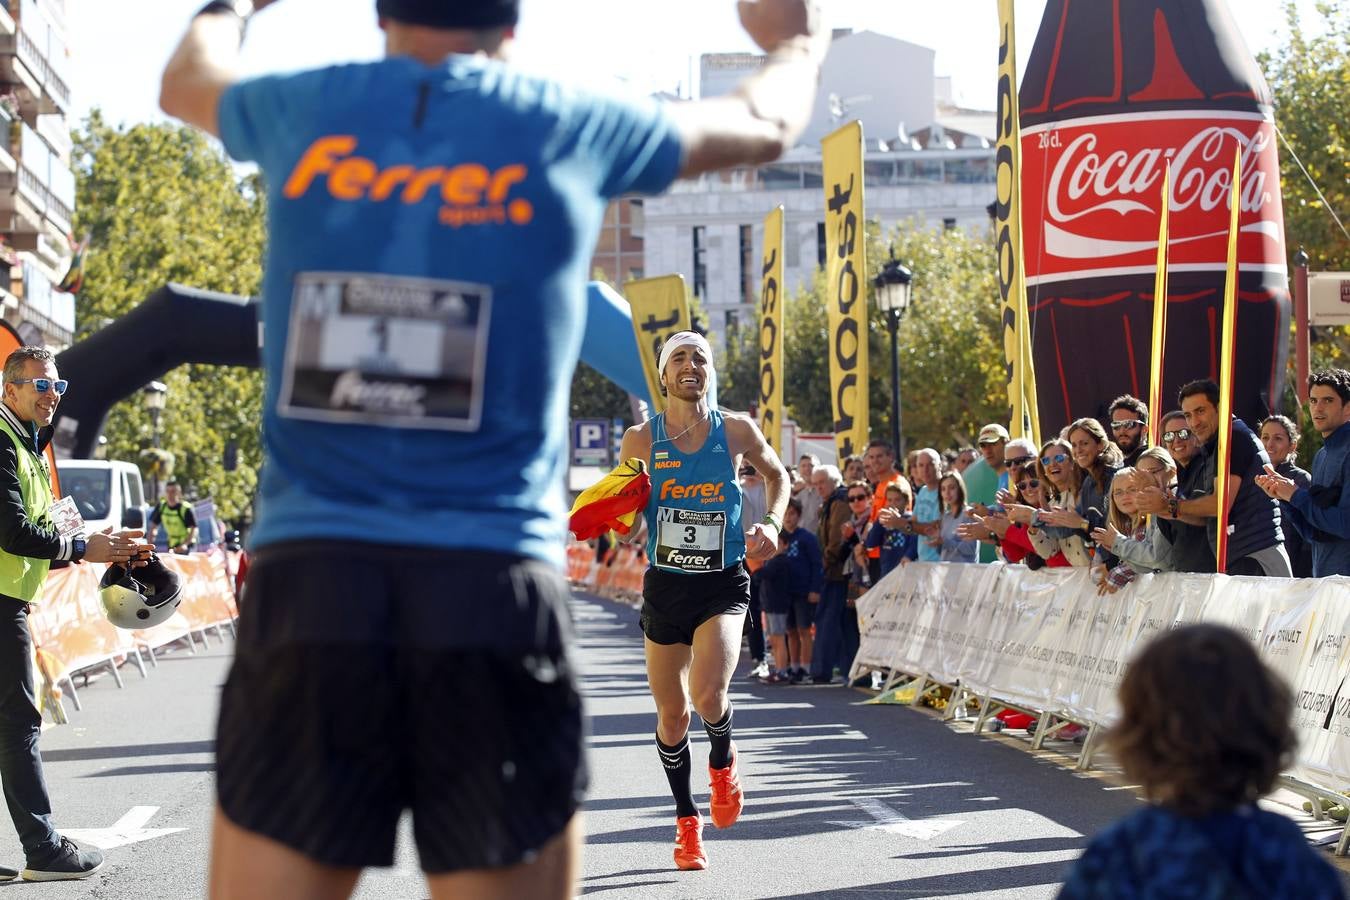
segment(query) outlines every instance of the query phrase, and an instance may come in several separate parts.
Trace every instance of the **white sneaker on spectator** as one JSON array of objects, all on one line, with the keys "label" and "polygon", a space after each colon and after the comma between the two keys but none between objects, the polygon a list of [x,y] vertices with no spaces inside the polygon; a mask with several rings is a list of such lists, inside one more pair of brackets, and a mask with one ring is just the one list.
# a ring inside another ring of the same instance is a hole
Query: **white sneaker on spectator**
[{"label": "white sneaker on spectator", "polygon": [[752,667],[746,677],[749,679],[760,679],[769,675],[770,669],[767,663],[762,660],[752,660]]}]

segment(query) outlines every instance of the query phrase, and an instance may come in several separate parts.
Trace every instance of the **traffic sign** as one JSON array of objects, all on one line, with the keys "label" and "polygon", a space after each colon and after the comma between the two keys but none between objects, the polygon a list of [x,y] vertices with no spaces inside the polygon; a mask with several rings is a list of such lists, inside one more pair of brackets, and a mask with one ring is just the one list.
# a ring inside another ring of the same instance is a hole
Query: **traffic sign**
[{"label": "traffic sign", "polygon": [[576,419],[572,421],[571,433],[572,465],[608,466],[610,457],[610,422],[604,419]]}]

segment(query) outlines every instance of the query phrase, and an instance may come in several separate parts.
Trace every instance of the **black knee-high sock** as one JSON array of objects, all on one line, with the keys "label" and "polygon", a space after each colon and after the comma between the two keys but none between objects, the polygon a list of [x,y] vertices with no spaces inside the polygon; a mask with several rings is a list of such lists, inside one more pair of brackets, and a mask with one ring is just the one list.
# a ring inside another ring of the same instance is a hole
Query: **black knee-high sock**
[{"label": "black knee-high sock", "polygon": [[698,809],[692,797],[691,780],[691,754],[688,734],[674,747],[663,744],[658,735],[656,742],[659,755],[676,804],[677,816],[681,818],[698,814]]},{"label": "black knee-high sock", "polygon": [[717,722],[704,722],[704,726],[711,745],[709,759],[709,765],[715,769],[725,768],[731,764],[732,725],[732,709],[729,703],[727,710],[723,718]]}]

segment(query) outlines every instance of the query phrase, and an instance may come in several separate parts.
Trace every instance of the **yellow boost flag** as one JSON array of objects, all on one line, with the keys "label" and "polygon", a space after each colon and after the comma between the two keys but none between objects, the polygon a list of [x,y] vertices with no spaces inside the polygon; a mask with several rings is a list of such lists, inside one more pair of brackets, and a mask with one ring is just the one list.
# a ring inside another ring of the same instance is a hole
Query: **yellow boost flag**
[{"label": "yellow boost flag", "polygon": [[834,432],[839,461],[850,455],[861,454],[868,441],[868,321],[866,305],[866,283],[863,188],[863,136],[861,123],[854,121],[822,139],[824,177],[826,241],[826,298],[828,318],[828,350]]},{"label": "yellow boost flag", "polygon": [[1217,499],[1217,523],[1216,560],[1218,573],[1226,573],[1228,533],[1228,492],[1231,463],[1232,403],[1237,302],[1236,292],[1238,272],[1237,248],[1239,229],[1239,194],[1241,159],[1241,146],[1236,150],[1229,195],[1230,217],[1221,337],[1218,419],[1218,438],[1215,477],[1215,495]]},{"label": "yellow boost flag", "polygon": [[1163,371],[1166,340],[1166,322],[1168,295],[1168,279],[1167,275],[1169,239],[1170,168],[1170,162],[1164,170],[1162,193],[1158,249],[1155,276],[1154,303],[1152,329],[1149,406],[1150,421],[1148,426],[1150,442],[1153,446],[1161,446],[1161,427],[1163,412]]},{"label": "yellow boost flag", "polygon": [[783,207],[778,205],[765,219],[762,265],[759,342],[760,347],[759,400],[758,406],[761,430],[773,451],[780,456],[782,452],[782,421],[784,354],[783,350],[785,317],[782,290],[784,266],[782,253],[784,240]]},{"label": "yellow boost flag", "polygon": [[999,0],[1000,31],[996,125],[998,132],[996,159],[996,247],[998,263],[998,284],[1002,306],[1003,338],[1005,352],[1007,388],[1010,410],[1010,433],[1013,438],[1028,437],[1040,447],[1040,436],[1029,315],[1026,296],[1021,227],[1020,197],[1021,175],[1020,133],[1012,0]]},{"label": "yellow boost flag", "polygon": [[692,329],[684,279],[677,274],[630,281],[625,284],[624,294],[631,307],[634,331],[650,395],[653,415],[666,409],[666,398],[661,394],[658,366],[660,352],[666,340],[675,333]]}]

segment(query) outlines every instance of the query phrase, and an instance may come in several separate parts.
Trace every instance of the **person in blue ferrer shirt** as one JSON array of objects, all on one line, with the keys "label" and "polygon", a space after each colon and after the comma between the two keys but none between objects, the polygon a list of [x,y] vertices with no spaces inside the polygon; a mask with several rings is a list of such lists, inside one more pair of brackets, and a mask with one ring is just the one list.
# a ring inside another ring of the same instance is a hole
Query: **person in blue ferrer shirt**
[{"label": "person in blue ferrer shirt", "polygon": [[[210,0],[198,11],[162,74],[160,104],[165,113],[217,137],[231,158],[259,166],[267,197],[268,244],[261,295],[264,453],[248,591],[232,667],[221,695],[210,886],[216,900],[348,896],[366,866],[392,866],[399,819],[412,810],[419,858],[432,896],[567,898],[575,896],[583,827],[577,814],[589,778],[563,565],[567,524],[564,488],[568,391],[586,328],[586,270],[609,202],[625,194],[662,194],[678,178],[773,161],[795,145],[809,122],[829,35],[814,0],[743,0],[741,21],[764,61],[724,96],[680,105],[581,87],[512,64],[520,0],[376,0],[369,5],[384,35],[384,57],[291,73],[240,77],[240,49],[250,17],[277,0]],[[677,860],[702,868],[701,827],[695,816],[678,834]],[[328,29],[369,27],[336,19],[328,4],[310,4]]]},{"label": "person in blue ferrer shirt", "polygon": [[1097,834],[1070,872],[1058,896],[1060,900],[1178,900],[1182,898],[1298,898],[1302,900],[1331,900],[1344,896],[1337,873],[1291,819],[1256,805],[1291,760],[1297,743],[1291,724],[1293,697],[1289,686],[1262,662],[1246,638],[1226,626],[1199,623],[1160,634],[1132,661],[1119,688],[1120,718],[1106,739],[1130,782],[1140,785],[1149,805]]},{"label": "person in blue ferrer shirt", "polygon": [[1268,466],[1255,482],[1269,495],[1288,504],[1292,526],[1312,545],[1313,577],[1350,574],[1350,420],[1350,371],[1330,367],[1309,377],[1309,409],[1314,426],[1322,436],[1324,444],[1313,459],[1311,484],[1305,489]]}]

